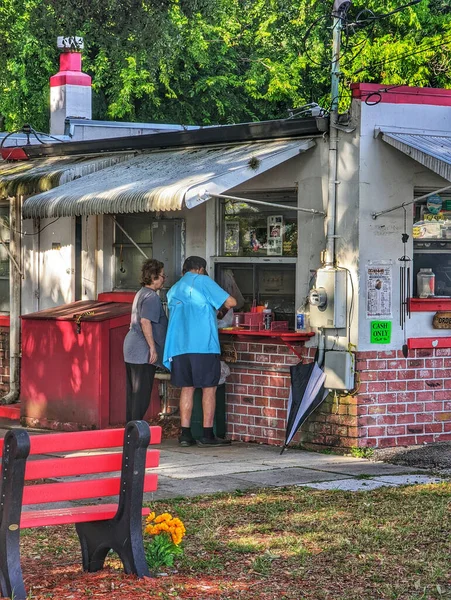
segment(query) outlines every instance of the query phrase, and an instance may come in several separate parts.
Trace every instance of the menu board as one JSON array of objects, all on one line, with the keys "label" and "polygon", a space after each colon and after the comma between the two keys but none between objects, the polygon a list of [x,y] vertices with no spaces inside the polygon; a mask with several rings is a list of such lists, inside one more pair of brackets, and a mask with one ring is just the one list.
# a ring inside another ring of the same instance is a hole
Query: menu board
[{"label": "menu board", "polygon": [[385,263],[381,262],[377,263],[369,262],[366,266],[366,281],[367,285],[366,304],[366,317],[369,319],[380,317],[392,317],[392,267],[391,263]]}]

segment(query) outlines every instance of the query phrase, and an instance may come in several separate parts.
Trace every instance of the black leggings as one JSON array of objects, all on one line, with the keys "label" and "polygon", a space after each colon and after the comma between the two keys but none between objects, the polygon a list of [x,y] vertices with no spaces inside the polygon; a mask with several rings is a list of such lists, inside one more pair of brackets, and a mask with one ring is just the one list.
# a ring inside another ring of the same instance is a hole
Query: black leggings
[{"label": "black leggings", "polygon": [[156,368],[156,366],[151,364],[139,364],[125,363],[126,367],[126,422],[133,420],[142,420],[149,406]]}]

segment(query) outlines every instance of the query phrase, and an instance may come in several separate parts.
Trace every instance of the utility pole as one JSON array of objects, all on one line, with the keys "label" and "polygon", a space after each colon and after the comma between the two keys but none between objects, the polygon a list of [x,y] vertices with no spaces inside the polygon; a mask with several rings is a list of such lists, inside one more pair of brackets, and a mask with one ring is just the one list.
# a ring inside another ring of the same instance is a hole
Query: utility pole
[{"label": "utility pole", "polygon": [[331,267],[335,266],[335,242],[336,220],[337,189],[338,185],[337,177],[338,163],[338,130],[336,126],[338,122],[339,94],[340,62],[340,53],[342,22],[351,3],[351,0],[335,0],[332,11],[333,23],[332,32],[333,36],[332,45],[331,82],[331,101],[329,135],[329,169],[328,192],[327,225],[326,250],[324,261],[325,266]]}]

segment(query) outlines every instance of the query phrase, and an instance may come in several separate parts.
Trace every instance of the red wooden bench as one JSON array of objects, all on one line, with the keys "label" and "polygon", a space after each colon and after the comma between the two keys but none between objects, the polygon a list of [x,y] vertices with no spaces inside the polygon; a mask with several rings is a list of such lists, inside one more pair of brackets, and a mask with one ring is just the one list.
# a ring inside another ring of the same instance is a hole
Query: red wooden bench
[{"label": "red wooden bench", "polygon": [[[25,429],[11,429],[0,443],[3,448],[2,479],[0,489],[0,585],[3,596],[23,600],[27,599],[20,563],[20,529],[74,523],[81,545],[83,570],[93,572],[102,568],[107,554],[112,548],[122,560],[125,572],[135,574],[139,577],[149,576],[143,547],[142,528],[142,517],[151,511],[142,507],[143,493],[157,490],[157,474],[145,474],[145,468],[157,467],[159,463],[159,450],[147,450],[148,445],[161,443],[161,427],[148,427],[144,421],[132,421],[123,429],[47,434],[30,436]],[[84,499],[94,499],[119,495],[119,502],[114,504],[99,504],[61,508],[42,507],[22,510],[23,506]],[[49,479],[79,476],[76,481],[53,482],[24,486],[24,481]],[[123,451],[80,454],[80,451],[119,448]],[[120,470],[120,476],[86,477],[95,474],[110,474]],[[29,455],[52,455],[51,457],[28,460]],[[70,453],[55,457],[55,453]]]}]

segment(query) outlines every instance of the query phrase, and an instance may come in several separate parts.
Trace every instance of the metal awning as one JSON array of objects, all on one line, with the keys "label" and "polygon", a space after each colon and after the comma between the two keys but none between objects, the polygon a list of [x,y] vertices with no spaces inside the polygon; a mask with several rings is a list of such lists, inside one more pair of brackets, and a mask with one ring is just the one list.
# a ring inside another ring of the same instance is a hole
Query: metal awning
[{"label": "metal awning", "polygon": [[451,182],[451,132],[420,130],[405,130],[390,128],[377,128],[376,134],[381,133],[384,141],[410,157],[447,180]]},{"label": "metal awning", "polygon": [[233,188],[311,148],[315,144],[312,139],[294,139],[266,142],[247,143],[236,145],[174,149],[166,151],[154,151],[143,154],[123,164],[119,164],[96,173],[27,199],[23,208],[24,218],[39,217],[43,218],[87,215],[179,210],[185,205],[191,208],[205,201],[207,192],[218,194]]},{"label": "metal awning", "polygon": [[24,196],[41,193],[68,182],[130,159],[134,157],[135,153],[126,152],[118,154],[104,155],[96,155],[81,157],[48,158],[31,161],[13,162],[0,162],[0,199],[10,197],[19,194]]}]

